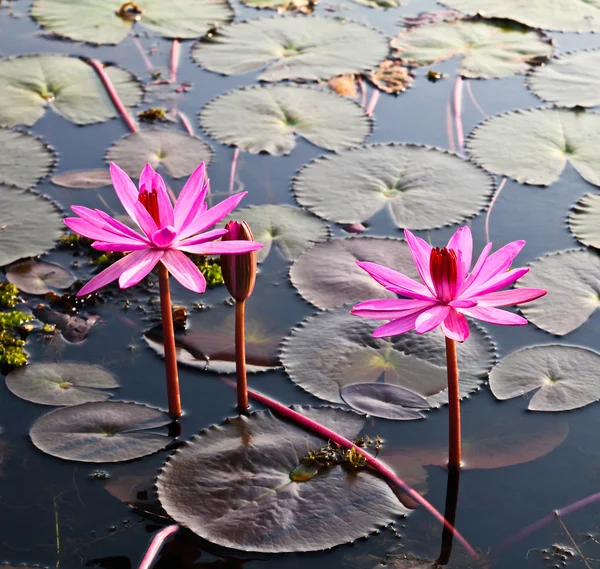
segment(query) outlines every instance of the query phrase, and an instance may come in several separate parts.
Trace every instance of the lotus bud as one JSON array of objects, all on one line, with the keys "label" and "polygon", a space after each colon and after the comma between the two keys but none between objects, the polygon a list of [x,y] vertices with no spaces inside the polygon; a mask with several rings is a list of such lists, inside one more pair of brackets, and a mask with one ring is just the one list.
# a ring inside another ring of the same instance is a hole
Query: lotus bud
[{"label": "lotus bud", "polygon": [[[256,251],[247,253],[235,254],[221,254],[221,263],[223,279],[229,292],[235,300],[241,302],[246,300],[251,294],[255,286],[257,267],[257,260]],[[241,240],[254,241],[254,236],[247,222],[231,221],[224,228],[229,232],[222,237],[222,241]]]}]

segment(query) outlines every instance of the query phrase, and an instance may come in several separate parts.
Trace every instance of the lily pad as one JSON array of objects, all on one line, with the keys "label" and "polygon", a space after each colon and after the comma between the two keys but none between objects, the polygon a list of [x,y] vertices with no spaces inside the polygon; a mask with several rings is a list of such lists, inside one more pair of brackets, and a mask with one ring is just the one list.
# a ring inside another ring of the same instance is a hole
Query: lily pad
[{"label": "lily pad", "polygon": [[367,71],[376,66],[388,53],[388,40],[380,33],[361,24],[317,16],[308,18],[292,16],[248,21],[227,26],[194,46],[192,53],[193,60],[207,70],[227,75],[241,74],[263,70],[258,79],[264,81],[279,81],[287,79],[316,81],[347,73]]},{"label": "lily pad", "polygon": [[355,2],[362,5],[372,8],[388,9],[395,8],[402,5],[402,0],[352,0]]},{"label": "lily pad", "polygon": [[347,238],[335,238],[316,245],[298,257],[290,269],[290,277],[293,285],[304,299],[321,309],[333,308],[351,302],[357,302],[374,298],[398,298],[395,294],[388,291],[371,278],[367,273],[356,265],[356,261],[367,261],[386,265],[414,279],[419,277],[412,255],[405,241],[400,239],[372,237],[351,237]]},{"label": "lily pad", "polygon": [[550,56],[552,52],[552,45],[541,33],[516,23],[497,20],[456,20],[439,22],[402,31],[391,42],[393,56],[401,59],[406,65],[413,66],[428,65],[459,56],[463,57],[458,71],[464,78],[500,78],[522,73],[529,69],[531,63]]},{"label": "lily pad", "polygon": [[595,185],[600,185],[600,164],[597,159],[597,149],[600,144],[600,114],[588,111],[553,108],[537,108],[516,111],[492,117],[484,121],[472,131],[467,141],[467,149],[474,160],[491,173],[510,177],[522,183],[546,186],[551,184],[559,178],[567,163],[571,164],[585,180]]},{"label": "lily pad", "polygon": [[[290,476],[311,449],[317,449],[326,442],[292,424],[273,416],[269,410],[227,420],[223,425],[210,427],[177,450],[166,463],[157,480],[159,500],[171,517],[204,539],[221,546],[240,550],[267,553],[300,552],[327,549],[362,537],[393,521],[396,517],[407,512],[386,482],[368,470],[349,472],[338,466],[323,470],[309,480],[302,482],[293,481]],[[329,409],[327,414],[343,417],[344,411]],[[345,434],[342,422],[337,416],[338,432]]]},{"label": "lily pad", "polygon": [[596,0],[484,0],[440,0],[441,4],[473,16],[481,13],[484,17],[504,18],[522,23],[533,28],[565,32],[589,32],[600,31],[600,3]]},{"label": "lily pad", "polygon": [[136,0],[136,2],[124,2],[118,0],[45,0],[34,0],[31,13],[36,22],[44,28],[56,34],[73,40],[101,44],[117,44],[127,36],[136,22],[148,30],[164,37],[171,38],[189,39],[201,37],[215,26],[230,21],[233,17],[233,11],[227,0],[171,0],[167,2],[160,0]]},{"label": "lily pad", "polygon": [[565,411],[580,408],[600,399],[600,382],[598,382],[598,370],[600,366],[600,354],[584,347],[555,344],[528,347],[513,353],[501,360],[490,372],[490,389],[497,398],[502,400],[514,398],[535,391],[529,402],[528,409],[534,411]]},{"label": "lily pad", "polygon": [[6,273],[7,280],[18,287],[22,291],[30,294],[43,295],[51,291],[68,289],[75,282],[75,278],[71,272],[61,266],[51,263],[41,261],[29,260],[11,266]]},{"label": "lily pad", "polygon": [[404,91],[412,85],[413,77],[408,69],[402,65],[399,61],[395,61],[390,59],[384,59],[375,70],[368,75],[369,80],[381,91],[391,94],[397,94]]},{"label": "lily pad", "polygon": [[584,244],[600,250],[600,196],[596,194],[586,194],[574,207],[573,211],[569,217],[569,225],[572,232],[578,240]]},{"label": "lily pad", "polygon": [[[32,125],[43,116],[49,107],[64,118],[76,124],[82,125],[101,122],[119,115],[101,80],[94,69],[80,58],[61,55],[23,55],[0,60],[0,90],[3,94],[0,104],[0,124],[6,126],[20,125]],[[104,67],[124,105],[129,107],[138,105],[143,99],[143,89],[133,74],[113,65]],[[76,6],[71,2],[66,2],[71,7]]]},{"label": "lily pad", "polygon": [[416,229],[430,229],[460,222],[479,213],[487,205],[493,190],[493,179],[469,161],[455,154],[435,148],[409,144],[392,143],[370,145],[342,151],[335,155],[329,155],[318,158],[299,171],[293,187],[298,202],[320,217],[339,223],[359,223],[367,220],[381,210],[388,208],[396,225],[401,228]]},{"label": "lily pad", "polygon": [[[445,389],[447,384],[444,335],[437,330],[421,335],[411,332],[388,339],[372,338],[372,332],[379,322],[356,318],[349,313],[350,306],[343,306],[336,309],[321,312],[304,320],[282,343],[281,362],[292,380],[306,391],[324,400],[341,403],[340,388],[354,383],[377,382],[382,378],[384,383],[405,387],[425,397],[431,406],[438,407],[448,401]],[[481,328],[470,323],[472,337],[466,342],[458,345],[458,357],[461,393],[463,397],[477,390],[487,378],[487,374],[495,362],[495,346]]]},{"label": "lily pad", "polygon": [[103,390],[118,388],[119,384],[113,375],[100,367],[83,363],[67,362],[45,363],[30,364],[9,373],[6,378],[6,386],[14,395],[31,402],[45,405],[62,406],[77,405],[88,402],[105,401],[111,397],[112,393]]},{"label": "lily pad", "polygon": [[163,411],[140,404],[128,402],[103,401],[86,403],[58,409],[47,414],[36,421],[29,432],[34,445],[43,452],[62,459],[94,463],[127,461],[154,453],[162,449],[171,441],[172,437],[153,431],[170,423],[172,419]]},{"label": "lily pad", "polygon": [[61,236],[63,226],[62,217],[54,204],[45,198],[31,191],[24,191],[11,188],[0,183],[0,266],[7,265],[23,258],[36,256],[46,252],[54,246],[54,242]]},{"label": "lily pad", "polygon": [[15,130],[0,128],[0,146],[3,150],[0,154],[0,185],[14,186],[21,189],[29,189],[34,187],[38,182],[49,174],[53,167],[56,160],[55,155],[51,148],[40,139],[29,134]]},{"label": "lily pad", "polygon": [[369,383],[357,383],[341,387],[340,395],[344,402],[355,410],[377,417],[395,420],[411,420],[425,418],[421,411],[432,407],[426,399],[409,389],[391,384]]},{"label": "lily pad", "polygon": [[252,206],[237,210],[224,221],[227,222],[231,220],[246,221],[251,227],[255,240],[264,245],[262,250],[257,251],[257,258],[259,263],[265,261],[274,246],[285,261],[292,261],[313,244],[326,240],[329,236],[329,229],[324,222],[300,208],[284,205],[263,205],[261,206]]},{"label": "lily pad", "polygon": [[43,304],[35,306],[32,310],[36,318],[42,322],[56,327],[61,333],[65,340],[75,344],[85,340],[91,328],[100,320],[100,316],[96,315],[85,315],[67,314],[56,311]]},{"label": "lily pad", "polygon": [[253,8],[264,9],[274,9],[281,13],[290,12],[296,12],[305,14],[309,14],[313,12],[317,0],[241,0],[242,3]]},{"label": "lily pad", "polygon": [[92,170],[78,170],[66,172],[55,176],[51,180],[53,184],[64,187],[70,188],[93,189],[112,185],[112,181],[109,170],[105,169],[94,169]]},{"label": "lily pad", "polygon": [[132,177],[138,177],[147,163],[156,169],[161,165],[170,177],[179,178],[191,175],[200,162],[204,161],[208,165],[212,161],[213,153],[212,148],[201,139],[178,132],[163,130],[150,130],[130,134],[113,144],[106,153],[106,160],[117,164]]},{"label": "lily pad", "polygon": [[600,306],[600,295],[597,290],[600,279],[600,256],[589,250],[580,249],[578,250],[568,250],[543,256],[531,264],[531,271],[516,284],[517,288],[524,287],[545,288],[548,294],[519,308],[528,320],[543,330],[559,336],[565,335],[581,326]]},{"label": "lily pad", "polygon": [[296,135],[304,138],[315,145],[330,150],[337,150],[362,143],[371,132],[371,120],[357,103],[330,92],[311,88],[285,85],[281,86],[251,87],[232,91],[208,103],[200,113],[200,123],[207,133],[222,143],[236,146],[251,153],[266,152],[276,156],[289,154],[295,146]]}]

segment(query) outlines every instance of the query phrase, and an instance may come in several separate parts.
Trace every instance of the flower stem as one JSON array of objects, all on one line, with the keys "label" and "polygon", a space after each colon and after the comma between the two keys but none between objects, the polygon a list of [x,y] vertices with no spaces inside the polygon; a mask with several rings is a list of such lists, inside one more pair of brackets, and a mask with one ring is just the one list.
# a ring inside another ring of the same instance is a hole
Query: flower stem
[{"label": "flower stem", "polygon": [[165,540],[180,529],[180,525],[174,524],[166,527],[156,534],[152,540],[139,566],[139,569],[149,569],[153,563],[157,555]]},{"label": "flower stem", "polygon": [[158,266],[161,310],[161,315],[163,331],[163,340],[165,360],[169,413],[173,419],[177,419],[182,415],[179,386],[174,328],[169,283],[169,274],[167,269],[162,262]]},{"label": "flower stem", "polygon": [[237,403],[239,412],[243,412],[247,410],[249,406],[248,395],[246,367],[245,332],[245,300],[243,301],[236,301],[235,343],[236,359],[237,391]]},{"label": "flower stem", "polygon": [[449,461],[448,465],[450,469],[456,469],[460,468],[461,462],[461,432],[460,409],[459,374],[457,360],[456,342],[446,337],[446,352],[448,387],[449,415]]},{"label": "flower stem", "polygon": [[454,529],[456,518],[458,499],[460,475],[460,469],[454,468],[450,468],[448,472],[446,499],[444,515],[445,518],[452,528],[444,526],[442,534],[442,540],[441,551],[437,563],[441,565],[447,565],[450,559],[454,540]]}]

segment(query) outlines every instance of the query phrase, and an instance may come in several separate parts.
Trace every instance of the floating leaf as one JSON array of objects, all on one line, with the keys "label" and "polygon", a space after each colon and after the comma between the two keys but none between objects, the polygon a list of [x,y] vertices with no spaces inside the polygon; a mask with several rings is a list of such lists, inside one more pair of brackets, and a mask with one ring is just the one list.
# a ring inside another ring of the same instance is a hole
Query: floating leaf
[{"label": "floating leaf", "polygon": [[490,372],[490,387],[494,395],[501,400],[510,399],[535,391],[529,402],[528,409],[534,411],[565,411],[580,408],[600,399],[600,382],[598,382],[598,371],[600,364],[600,354],[584,347],[555,344],[528,347],[513,353],[501,360]]},{"label": "floating leaf", "polygon": [[66,269],[56,264],[40,261],[30,260],[13,265],[7,270],[6,275],[8,281],[16,286],[24,292],[31,294],[42,295],[57,290],[63,290],[69,288],[75,281],[73,274]]},{"label": "floating leaf", "polygon": [[409,70],[398,61],[394,61],[390,59],[383,60],[375,71],[369,74],[369,79],[379,90],[391,94],[397,94],[406,90],[413,83],[413,78]]},{"label": "floating leaf", "polygon": [[357,79],[354,74],[343,74],[328,80],[329,87],[338,94],[345,97],[349,97],[355,99],[358,97]]},{"label": "floating leaf", "polygon": [[600,4],[593,0],[486,0],[441,0],[440,3],[449,7],[474,16],[480,13],[486,17],[503,18],[520,22],[533,28],[566,32],[587,32],[600,31]]},{"label": "floating leaf", "polygon": [[474,160],[491,173],[510,177],[522,183],[548,186],[559,178],[567,163],[571,164],[585,180],[595,185],[600,185],[600,164],[597,159],[597,149],[600,144],[600,113],[554,108],[538,108],[514,111],[493,117],[484,121],[473,130],[467,141],[467,149]]},{"label": "floating leaf", "polygon": [[124,3],[119,0],[48,0],[35,0],[31,12],[33,17],[39,25],[50,31],[73,40],[102,44],[117,44],[127,36],[136,22],[150,31],[167,38],[193,39],[202,36],[215,26],[230,21],[233,17],[232,8],[226,0],[171,0],[167,2],[160,0],[138,0]]},{"label": "floating leaf", "polygon": [[[342,402],[339,391],[343,387],[354,383],[377,382],[382,376],[385,383],[407,388],[425,397],[431,405],[437,407],[447,402],[446,387],[447,383],[444,335],[438,329],[423,335],[412,332],[394,337],[390,340],[372,338],[372,332],[379,323],[351,316],[348,305],[336,309],[321,312],[304,320],[282,343],[281,360],[292,381],[315,396],[331,402]],[[479,389],[495,361],[495,347],[480,327],[470,323],[471,333],[470,341],[458,345],[461,395],[464,396]]]},{"label": "floating leaf", "polygon": [[213,152],[210,146],[200,139],[178,132],[163,130],[149,130],[130,134],[113,144],[108,150],[106,156],[107,161],[116,163],[132,177],[138,177],[148,162],[155,169],[162,166],[170,177],[177,178],[191,175],[201,161],[209,164],[212,160]]},{"label": "floating leaf", "polygon": [[402,2],[399,0],[352,0],[357,3],[371,8],[375,8],[388,9],[395,8],[402,5]]},{"label": "floating leaf", "polygon": [[31,191],[23,191],[0,184],[0,266],[7,265],[23,258],[37,256],[51,249],[61,234],[63,226],[62,218],[56,206],[45,198]]},{"label": "floating leaf", "polygon": [[393,56],[399,58],[408,66],[420,66],[432,64],[463,55],[459,71],[462,76],[470,78],[494,78],[505,77],[525,72],[533,61],[549,57],[552,52],[552,45],[541,33],[513,22],[493,20],[457,20],[445,22],[438,22],[401,31],[391,42]]},{"label": "floating leaf", "polygon": [[98,463],[127,461],[154,453],[162,449],[173,439],[169,436],[151,431],[167,425],[172,421],[166,412],[140,404],[128,402],[103,401],[86,403],[58,409],[47,414],[36,421],[30,431],[31,440],[36,447],[46,453],[67,460]]},{"label": "floating leaf", "polygon": [[391,384],[371,383],[357,383],[344,386],[340,390],[340,395],[344,402],[355,410],[377,417],[395,420],[409,420],[425,418],[421,411],[431,407],[428,401],[416,393],[406,388]]},{"label": "floating leaf", "polygon": [[95,169],[93,170],[78,170],[66,172],[52,177],[52,183],[59,186],[71,188],[94,189],[112,185],[109,169]]},{"label": "floating leaf", "polygon": [[[177,521],[204,539],[221,546],[247,551],[270,553],[313,551],[330,548],[363,537],[407,512],[386,482],[368,470],[349,472],[336,465],[303,482],[292,481],[290,474],[311,449],[317,449],[326,442],[292,424],[276,418],[268,410],[230,419],[223,425],[211,427],[192,439],[170,457],[157,480],[159,498],[166,511]],[[343,411],[330,409],[326,413],[334,418],[339,432],[346,434]],[[324,420],[322,412],[318,420]]]},{"label": "floating leaf", "polygon": [[262,262],[269,256],[273,245],[285,260],[292,261],[305,250],[313,244],[326,240],[329,235],[329,229],[325,223],[300,208],[284,205],[260,205],[236,210],[233,214],[226,218],[225,222],[232,220],[245,221],[250,225],[255,239],[265,247],[257,252],[258,262]]},{"label": "floating leaf", "polygon": [[600,250],[600,197],[596,194],[586,194],[575,206],[573,211],[569,217],[569,225],[571,230],[577,239],[584,244]]},{"label": "floating leaf", "polygon": [[297,12],[305,14],[313,13],[316,2],[316,0],[241,0],[242,3],[248,6],[261,9],[276,9],[278,13],[293,12]]},{"label": "floating leaf", "polygon": [[0,154],[0,185],[16,186],[21,189],[31,189],[52,170],[55,160],[54,152],[40,139],[29,134],[0,127],[0,146],[3,150]]},{"label": "floating leaf", "polygon": [[13,394],[25,400],[44,405],[65,406],[77,405],[89,402],[105,401],[111,397],[112,393],[102,390],[117,388],[119,385],[114,376],[102,368],[97,366],[72,362],[61,362],[57,363],[44,363],[30,364],[9,373],[6,378],[6,385]]},{"label": "floating leaf", "polygon": [[349,238],[336,238],[316,245],[298,257],[292,266],[290,273],[292,283],[304,299],[322,309],[333,308],[346,303],[357,302],[374,298],[396,298],[396,295],[388,291],[371,278],[365,271],[356,265],[356,261],[367,261],[382,264],[400,272],[414,279],[419,277],[412,255],[405,241],[399,239],[370,237],[351,237]]},{"label": "floating leaf", "polygon": [[379,211],[388,207],[397,226],[410,229],[430,229],[462,221],[477,214],[487,205],[493,189],[493,182],[490,176],[464,158],[436,148],[408,144],[392,143],[385,145],[377,144],[341,151],[337,154],[324,156],[316,159],[299,171],[293,187],[298,202],[320,217],[339,223],[358,223],[368,220]]},{"label": "floating leaf", "polygon": [[244,88],[232,91],[208,103],[200,113],[200,123],[207,133],[224,144],[233,145],[251,153],[266,152],[275,156],[289,154],[295,146],[296,135],[304,138],[315,145],[330,150],[337,150],[362,143],[371,132],[371,120],[359,105],[330,92],[306,87],[285,85]]},{"label": "floating leaf", "polygon": [[[82,125],[100,122],[116,117],[118,113],[101,80],[94,69],[80,58],[60,55],[24,55],[0,60],[0,89],[3,95],[0,101],[0,125],[11,126],[20,124],[32,125],[45,114],[47,108],[51,107],[57,113],[73,123]],[[132,74],[116,66],[105,66],[106,71],[125,106],[137,106],[143,98],[143,88]],[[64,2],[73,8],[73,2]]]},{"label": "floating leaf", "polygon": [[563,251],[546,255],[536,260],[531,266],[532,270],[517,283],[517,288],[522,287],[542,288],[548,290],[548,294],[519,308],[529,321],[545,331],[561,336],[573,331],[584,323],[600,305],[600,295],[597,290],[600,279],[600,258],[592,251],[581,249]]},{"label": "floating leaf", "polygon": [[37,319],[46,324],[55,326],[66,340],[72,343],[79,343],[85,340],[92,326],[96,324],[101,318],[96,315],[75,315],[65,314],[54,310],[43,304],[39,304],[32,310]]},{"label": "floating leaf", "polygon": [[264,70],[258,78],[263,81],[280,81],[285,79],[324,80],[341,74],[365,71],[375,67],[388,53],[387,40],[382,34],[361,24],[316,16],[312,16],[308,19],[301,17],[285,17],[255,20],[233,24],[220,30],[215,34],[194,46],[192,56],[195,62],[208,70],[227,75],[240,74]]}]

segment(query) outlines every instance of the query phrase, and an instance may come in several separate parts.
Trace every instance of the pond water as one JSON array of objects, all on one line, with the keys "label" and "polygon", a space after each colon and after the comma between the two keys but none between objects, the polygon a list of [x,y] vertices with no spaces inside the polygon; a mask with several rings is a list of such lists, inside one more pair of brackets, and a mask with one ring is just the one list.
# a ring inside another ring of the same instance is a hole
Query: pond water
[{"label": "pond water", "polygon": [[[580,546],[589,567],[600,563],[600,509],[594,504],[552,522],[506,549],[501,544],[525,527],[554,510],[598,492],[600,474],[600,415],[597,403],[565,414],[527,412],[528,396],[499,402],[485,385],[462,403],[464,443],[485,436],[511,466],[465,470],[461,475],[456,524],[468,541],[496,568],[581,566],[584,562],[573,548],[572,538]],[[120,569],[137,566],[152,536],[166,521],[141,513],[120,502],[140,482],[150,482],[171,451],[167,449],[137,461],[107,465],[63,461],[40,452],[32,445],[28,433],[32,423],[50,409],[17,398],[2,384],[0,400],[1,511],[0,562],[60,567],[97,566]],[[100,317],[83,343],[74,344],[33,332],[26,343],[30,362],[76,361],[100,365],[119,377],[118,399],[165,408],[163,361],[143,342],[143,332],[158,323],[155,288],[142,287],[105,295],[106,301],[84,309]],[[272,556],[223,550],[182,531],[162,550],[157,567],[244,567],[252,569],[305,567],[368,568],[379,566],[389,551],[436,560],[440,550],[441,528],[422,508],[375,535],[323,552]],[[546,253],[580,246],[566,225],[569,210],[585,194],[595,190],[568,164],[560,179],[547,188],[523,185],[509,179],[495,202],[490,218],[490,236],[497,247],[517,238],[528,241],[515,266],[523,266]],[[414,86],[396,97],[382,93],[374,111],[374,129],[367,142],[406,142],[449,148],[446,107],[451,100],[460,59],[456,58],[415,70]],[[174,105],[189,117],[196,133],[216,151],[209,170],[215,200],[227,193],[234,149],[207,137],[198,126],[197,114],[207,102],[231,89],[256,84],[259,73],[224,76],[201,69],[190,57],[191,41],[183,41],[177,81],[193,85],[189,92],[172,97],[172,87],[148,91],[143,107]],[[58,39],[42,32],[29,17],[29,1],[18,0],[0,5],[0,53],[4,56],[35,53],[76,54],[116,63],[149,83],[152,77],[130,36],[117,46],[95,46]],[[53,174],[103,167],[106,149],[130,131],[120,118],[80,128],[53,112],[48,112],[29,129],[55,149],[59,159]],[[260,267],[255,293],[249,301],[250,322],[277,338],[287,336],[291,328],[316,311],[289,283],[289,263],[274,250]],[[288,157],[240,153],[236,173],[236,187],[249,192],[243,204],[296,204],[290,184],[298,169],[326,151],[300,139]],[[180,381],[185,414],[181,421],[181,441],[235,414],[233,390],[212,373],[180,365]],[[447,438],[447,408],[430,411],[425,420],[401,422],[369,419],[368,431],[385,439],[384,458],[402,446],[445,446]],[[316,14],[340,16],[375,27],[391,38],[398,32],[402,18],[441,8],[433,1],[415,0],[392,10],[371,9],[346,0],[322,0],[315,9]],[[488,116],[544,104],[526,88],[523,74],[505,78],[469,81],[475,100]],[[233,312],[225,286],[215,286],[200,298],[174,283],[172,290],[174,303],[189,307],[195,331],[210,321],[212,334]],[[111,187],[96,190],[68,189],[53,184],[49,176],[35,187],[66,210],[73,204],[122,212]],[[251,387],[286,404],[319,405],[319,401],[293,383],[282,368],[249,377]],[[555,343],[557,338],[534,326],[507,328],[483,324],[497,347],[498,359],[525,346]],[[154,69],[168,75],[171,41],[143,34],[138,38]],[[596,314],[559,342],[600,350],[600,317]],[[439,510],[444,511],[447,471],[439,466],[426,466],[427,499]],[[593,34],[550,33],[558,53],[600,47],[600,38]],[[369,220],[364,235],[400,237],[401,233],[385,209]],[[465,93],[461,107],[465,134],[485,117]],[[486,244],[485,211],[469,221],[477,252]],[[457,225],[417,233],[435,244],[445,243]],[[248,8],[235,2],[236,21],[269,17],[272,13]],[[476,564],[455,544],[450,566],[467,567]],[[539,445],[554,449],[538,459],[522,463],[519,457]],[[54,251],[46,259],[69,267],[74,259],[70,251]],[[425,77],[430,68],[444,74],[444,79],[432,83]],[[176,193],[187,178],[172,179],[161,171]],[[80,279],[88,279],[89,271],[83,266],[72,269]],[[333,236],[347,235],[339,225],[330,224]],[[42,298],[24,295],[32,308]],[[204,310],[191,309],[198,301],[209,307]],[[185,132],[178,122],[167,127]],[[125,310],[122,299],[130,299],[130,308]]]}]

